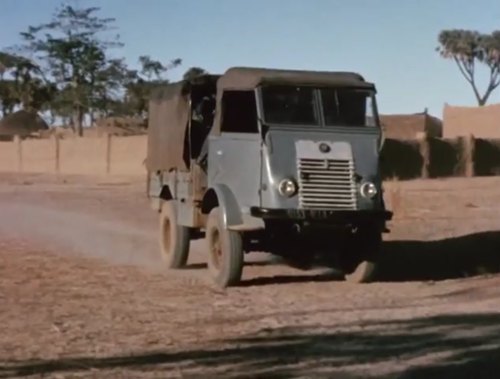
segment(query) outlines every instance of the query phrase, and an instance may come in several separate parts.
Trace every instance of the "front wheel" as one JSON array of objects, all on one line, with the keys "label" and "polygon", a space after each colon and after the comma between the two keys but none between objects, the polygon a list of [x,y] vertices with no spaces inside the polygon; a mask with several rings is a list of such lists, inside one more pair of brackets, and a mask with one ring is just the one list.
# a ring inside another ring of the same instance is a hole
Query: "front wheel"
[{"label": "front wheel", "polygon": [[235,285],[241,280],[244,260],[243,255],[243,247],[241,234],[236,231],[232,231],[224,228],[221,222],[220,212],[218,206],[210,212],[208,217],[205,236],[207,245],[208,255],[208,267],[211,275],[215,283],[222,288]]},{"label": "front wheel", "polygon": [[371,261],[367,260],[361,260],[363,261],[358,261],[353,270],[348,272],[344,274],[344,277],[347,282],[354,283],[368,283],[374,280],[378,265],[378,262]]},{"label": "front wheel", "polygon": [[342,253],[341,262],[342,260],[342,269],[344,273],[345,281],[353,283],[368,283],[373,281],[377,273],[382,242],[382,236],[381,231],[368,229],[369,230],[361,230],[349,238],[348,247]]}]

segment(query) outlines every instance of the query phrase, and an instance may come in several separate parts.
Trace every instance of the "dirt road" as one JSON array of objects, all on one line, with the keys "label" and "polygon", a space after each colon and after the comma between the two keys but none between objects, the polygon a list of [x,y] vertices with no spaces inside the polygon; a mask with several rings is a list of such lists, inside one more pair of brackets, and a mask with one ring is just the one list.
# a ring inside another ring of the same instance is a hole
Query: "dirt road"
[{"label": "dirt road", "polygon": [[329,277],[320,268],[301,272],[255,252],[248,256],[242,286],[225,291],[215,290],[205,276],[203,243],[194,243],[188,270],[165,272],[158,255],[155,214],[147,207],[142,180],[100,179],[70,177],[58,178],[37,175],[1,176],[0,184],[0,378],[64,378],[68,377],[187,378],[207,377],[310,378],[398,377],[405,378],[492,378],[500,367],[500,276],[491,274],[500,270],[500,205],[499,178],[387,183],[386,200],[397,213],[384,246],[385,256],[379,281],[369,285],[352,285]]}]

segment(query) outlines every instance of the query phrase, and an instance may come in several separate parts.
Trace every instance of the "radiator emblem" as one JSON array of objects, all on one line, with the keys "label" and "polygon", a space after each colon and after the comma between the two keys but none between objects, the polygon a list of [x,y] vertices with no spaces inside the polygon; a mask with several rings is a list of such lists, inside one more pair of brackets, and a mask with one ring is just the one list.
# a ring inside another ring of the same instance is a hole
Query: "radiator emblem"
[{"label": "radiator emblem", "polygon": [[327,153],[331,151],[331,147],[326,143],[321,143],[320,142],[319,147],[320,152],[325,153]]}]

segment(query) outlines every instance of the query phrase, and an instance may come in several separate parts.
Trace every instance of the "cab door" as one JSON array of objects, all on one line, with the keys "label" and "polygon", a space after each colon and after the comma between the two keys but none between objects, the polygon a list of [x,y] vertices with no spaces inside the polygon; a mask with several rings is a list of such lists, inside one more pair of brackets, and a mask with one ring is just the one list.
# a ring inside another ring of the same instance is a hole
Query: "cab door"
[{"label": "cab door", "polygon": [[261,150],[261,139],[257,123],[257,110],[254,90],[248,91],[224,91],[222,98],[221,134],[217,136],[210,136],[209,147],[209,186],[216,184],[225,184],[233,193],[241,207],[246,208],[260,205]]}]

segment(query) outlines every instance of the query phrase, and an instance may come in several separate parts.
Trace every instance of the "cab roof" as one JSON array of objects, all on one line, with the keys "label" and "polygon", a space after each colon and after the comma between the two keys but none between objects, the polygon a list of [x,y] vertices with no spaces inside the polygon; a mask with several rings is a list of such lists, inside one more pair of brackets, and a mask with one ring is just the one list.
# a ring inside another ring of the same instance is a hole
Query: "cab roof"
[{"label": "cab roof", "polygon": [[234,67],[227,70],[218,80],[218,89],[222,91],[227,90],[250,90],[264,84],[273,84],[277,85],[281,84],[296,85],[323,86],[332,86],[351,87],[371,89],[375,89],[374,84],[365,81],[361,75],[355,72],[331,71],[317,71],[291,70],[260,68],[244,67]]}]

